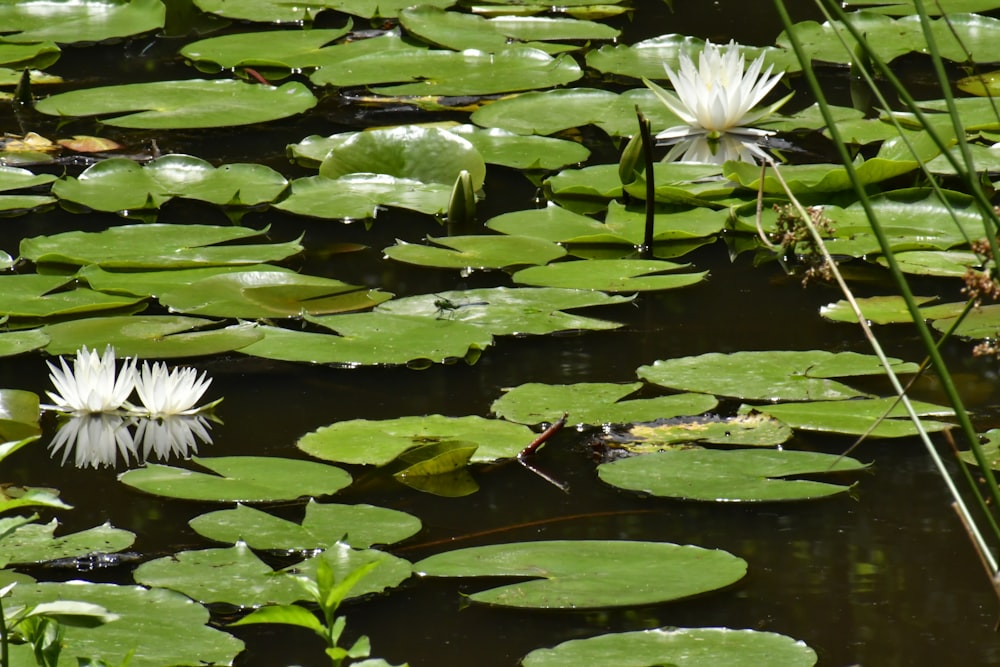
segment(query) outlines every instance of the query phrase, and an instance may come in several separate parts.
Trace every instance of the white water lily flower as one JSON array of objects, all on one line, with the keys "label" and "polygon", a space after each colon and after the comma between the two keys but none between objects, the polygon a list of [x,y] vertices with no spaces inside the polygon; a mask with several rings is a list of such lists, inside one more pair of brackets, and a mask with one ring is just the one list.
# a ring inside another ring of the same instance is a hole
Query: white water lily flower
[{"label": "white water lily flower", "polygon": [[[684,123],[656,134],[657,144],[673,146],[666,160],[706,161],[720,164],[728,159],[738,159],[755,162],[768,156],[757,144],[757,139],[774,133],[749,126],[770,114],[786,102],[792,95],[765,109],[754,109],[782,77],[782,73],[771,75],[772,65],[762,72],[764,56],[758,56],[744,72],[744,58],[737,43],[733,40],[723,49],[707,41],[696,66],[687,53],[681,53],[678,72],[665,65],[666,73],[677,94],[672,93],[649,81],[647,85],[656,95]],[[733,142],[739,142],[742,148],[736,148]]]},{"label": "white water lily flower", "polygon": [[48,362],[50,378],[57,392],[45,392],[55,404],[51,408],[65,412],[81,414],[90,413],[113,412],[121,408],[133,391],[135,380],[135,360],[124,359],[122,370],[118,373],[114,348],[108,344],[102,356],[84,346],[78,351],[71,371],[64,357],[59,358],[60,367]]},{"label": "white water lily flower", "polygon": [[165,363],[154,363],[151,367],[148,362],[144,362],[141,371],[136,373],[135,388],[145,412],[154,417],[161,416],[191,414],[201,409],[193,407],[212,382],[203,371],[199,378],[196,370],[190,367],[176,368],[169,372]]}]

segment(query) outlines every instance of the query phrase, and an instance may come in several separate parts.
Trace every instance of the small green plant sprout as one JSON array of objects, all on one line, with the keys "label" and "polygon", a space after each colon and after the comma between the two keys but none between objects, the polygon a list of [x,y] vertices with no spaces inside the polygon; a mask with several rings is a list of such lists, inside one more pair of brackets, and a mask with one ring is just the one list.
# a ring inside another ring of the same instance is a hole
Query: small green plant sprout
[{"label": "small green plant sprout", "polygon": [[[370,642],[367,636],[360,636],[349,649],[338,645],[346,624],[346,617],[335,615],[341,603],[355,586],[378,565],[378,561],[367,563],[353,570],[338,583],[332,567],[325,558],[319,557],[315,578],[300,576],[295,577],[320,609],[322,621],[311,611],[299,605],[277,605],[262,607],[231,625],[243,625],[265,623],[296,625],[310,629],[323,638],[327,645],[325,652],[330,657],[333,667],[340,667],[345,659],[353,660],[367,658],[370,654]],[[364,660],[359,663],[354,663],[354,667],[392,667],[382,660]]]},{"label": "small green plant sprout", "polygon": [[17,584],[13,582],[0,590],[0,612],[2,616],[0,627],[0,667],[10,667],[9,647],[11,643],[32,645],[36,665],[43,667],[56,667],[62,650],[65,626],[96,627],[118,619],[117,615],[110,613],[101,606],[79,601],[60,601],[30,605],[18,605],[4,609],[2,601]]}]

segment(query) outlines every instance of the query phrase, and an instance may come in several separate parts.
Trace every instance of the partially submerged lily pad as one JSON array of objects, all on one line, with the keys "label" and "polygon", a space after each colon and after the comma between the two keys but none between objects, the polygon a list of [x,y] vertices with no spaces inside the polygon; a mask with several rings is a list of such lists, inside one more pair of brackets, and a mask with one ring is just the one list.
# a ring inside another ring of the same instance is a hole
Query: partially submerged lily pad
[{"label": "partially submerged lily pad", "polygon": [[658,260],[628,259],[596,259],[592,260],[570,261],[523,269],[513,274],[512,278],[516,283],[545,287],[556,287],[599,290],[613,292],[650,291],[672,289],[694,285],[708,277],[708,271],[683,273],[678,271],[691,265]]},{"label": "partially submerged lily pad", "polygon": [[601,442],[612,449],[622,449],[635,453],[647,453],[673,447],[683,443],[705,443],[738,446],[777,446],[788,440],[792,434],[791,428],[783,422],[756,411],[727,418],[712,415],[672,419],[659,419],[655,422],[634,424],[621,431],[613,431],[601,438]]},{"label": "partially submerged lily pad", "polygon": [[712,502],[762,502],[816,499],[847,492],[851,487],[837,484],[799,479],[787,480],[783,477],[860,470],[866,465],[851,458],[815,452],[784,450],[741,449],[737,450],[677,449],[621,459],[598,466],[598,474],[601,480],[614,486],[658,496]]},{"label": "partially submerged lily pad", "polygon": [[419,417],[415,416],[386,420],[351,420],[334,423],[307,434],[295,444],[298,448],[317,458],[345,463],[384,465],[390,463],[406,451],[425,444],[446,441],[459,441],[472,443],[478,446],[471,460],[476,463],[489,462],[504,458],[513,458],[535,438],[533,432],[525,426],[504,421],[487,419],[478,416],[450,417],[431,415]]},{"label": "partially submerged lily pad", "polygon": [[725,628],[658,628],[649,630],[607,634],[566,641],[552,648],[535,649],[522,660],[523,667],[578,667],[582,665],[615,665],[619,667],[661,667],[667,665],[678,667],[713,667],[724,665],[731,667],[749,667],[766,664],[770,667],[811,667],[817,663],[817,653],[804,643],[777,633]]},{"label": "partially submerged lily pad", "polygon": [[391,259],[417,265],[465,270],[476,269],[499,269],[512,266],[541,265],[562,257],[567,253],[561,246],[546,240],[525,236],[507,236],[471,235],[427,239],[441,247],[402,242],[384,249],[385,255]]},{"label": "partially submerged lily pad", "polygon": [[747,565],[745,561],[725,551],[659,542],[580,540],[512,543],[460,549],[435,555],[414,564],[414,571],[423,576],[450,577],[531,577],[529,581],[501,586],[468,595],[471,602],[514,607],[556,609],[577,609],[632,606],[670,601],[704,593],[731,585],[744,577]]}]

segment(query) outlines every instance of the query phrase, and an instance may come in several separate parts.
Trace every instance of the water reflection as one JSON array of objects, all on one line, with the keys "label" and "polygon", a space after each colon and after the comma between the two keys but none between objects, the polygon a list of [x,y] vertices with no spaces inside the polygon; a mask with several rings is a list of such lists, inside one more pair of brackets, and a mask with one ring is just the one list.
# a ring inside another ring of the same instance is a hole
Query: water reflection
[{"label": "water reflection", "polygon": [[142,464],[152,460],[165,461],[172,458],[186,458],[198,453],[199,444],[212,444],[210,421],[203,415],[173,415],[160,418],[149,418],[107,413],[73,415],[62,422],[48,447],[53,460],[61,454],[61,466],[71,459],[77,468],[92,468],[117,467],[119,459],[125,467]]}]

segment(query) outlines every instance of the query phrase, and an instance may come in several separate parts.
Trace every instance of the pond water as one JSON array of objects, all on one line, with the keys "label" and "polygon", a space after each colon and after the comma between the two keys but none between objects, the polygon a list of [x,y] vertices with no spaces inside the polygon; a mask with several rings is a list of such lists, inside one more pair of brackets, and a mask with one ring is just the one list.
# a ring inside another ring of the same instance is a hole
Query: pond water
[{"label": "pond water", "polygon": [[[380,473],[354,468],[355,484],[335,496],[338,503],[363,502],[410,512],[424,523],[420,534],[388,550],[411,562],[450,548],[541,539],[618,539],[666,541],[727,550],[749,561],[749,577],[730,589],[688,601],[607,611],[528,611],[470,605],[461,596],[483,588],[481,581],[410,580],[394,591],[344,606],[350,636],[369,635],[375,656],[417,667],[508,667],[533,649],[606,632],[668,626],[749,628],[783,633],[815,648],[822,666],[875,665],[1000,664],[997,601],[925,450],[915,438],[866,442],[853,455],[874,465],[851,494],[808,503],[712,505],[635,496],[598,482],[591,447],[595,431],[565,428],[540,451],[535,465],[565,485],[567,493],[517,464],[475,468],[479,492],[457,500],[419,493]],[[774,263],[754,268],[748,254],[732,260],[722,240],[684,257],[711,278],[688,289],[641,294],[633,303],[604,308],[597,316],[625,323],[618,331],[498,339],[476,364],[436,365],[421,371],[404,368],[338,368],[274,362],[231,354],[187,361],[213,377],[209,398],[225,397],[202,455],[266,455],[305,459],[294,443],[305,433],[340,420],[433,414],[486,416],[504,388],[528,382],[634,382],[636,368],[652,361],[711,352],[808,349],[869,351],[858,328],[820,319],[818,308],[841,297],[828,285],[803,286]],[[257,229],[270,224],[272,239],[285,240],[304,234],[305,253],[287,264],[306,273],[382,288],[399,296],[511,284],[504,272],[478,272],[464,278],[454,271],[416,268],[383,260],[381,250],[398,240],[443,234],[440,224],[426,216],[395,211],[382,212],[371,226],[307,219],[271,210],[249,213],[242,222]],[[115,481],[122,469],[77,469],[52,458],[46,448],[54,423],[48,418],[43,440],[5,463],[7,480],[57,488],[75,510],[55,513],[67,531],[107,522],[138,534],[133,550],[148,558],[211,545],[188,527],[186,521],[218,506],[145,496]],[[184,152],[216,162],[262,161],[289,176],[308,173],[286,162],[285,146],[306,136],[383,123],[420,122],[430,114],[408,111],[356,113],[330,99],[306,116],[247,128],[205,131],[105,132],[139,146],[154,139],[162,152]],[[673,3],[645,0],[630,19],[614,19],[625,44],[668,32],[764,45],[781,32],[769,2]],[[195,72],[172,54],[192,38],[145,38],[70,50],[49,70],[66,78],[70,86],[194,77]],[[320,641],[305,631],[259,625],[234,632],[248,645],[235,664],[245,667],[326,664]],[[984,429],[996,421],[996,364],[971,358],[970,345],[955,342],[944,351]],[[74,229],[98,230],[121,221],[113,215],[52,211],[6,220],[0,227],[0,247],[14,254],[21,238]],[[491,168],[478,220],[535,205],[537,188],[514,170]],[[0,386],[42,392],[49,387],[42,355],[29,354],[0,362]],[[160,213],[160,221],[226,224],[218,209],[174,200]],[[882,328],[878,331],[888,354],[919,362],[922,348],[911,330]],[[847,449],[851,438],[797,434],[790,447],[834,453]],[[3,129],[55,134],[54,120],[31,116],[28,128],[4,114]],[[122,566],[85,574],[88,580],[129,582],[131,570]],[[888,276],[873,272],[870,282],[857,283],[859,294],[888,289]],[[958,297],[955,283],[920,283],[921,292]],[[62,580],[80,575],[48,568],[27,568],[39,580]],[[846,91],[846,72],[827,70],[829,89]],[[270,508],[283,517],[301,518],[302,502]],[[932,380],[919,385],[918,398],[942,402]],[[367,249],[345,255],[328,252],[337,243],[362,243]],[[796,3],[794,19],[814,17],[810,3]],[[93,129],[84,121],[68,129]]]}]

